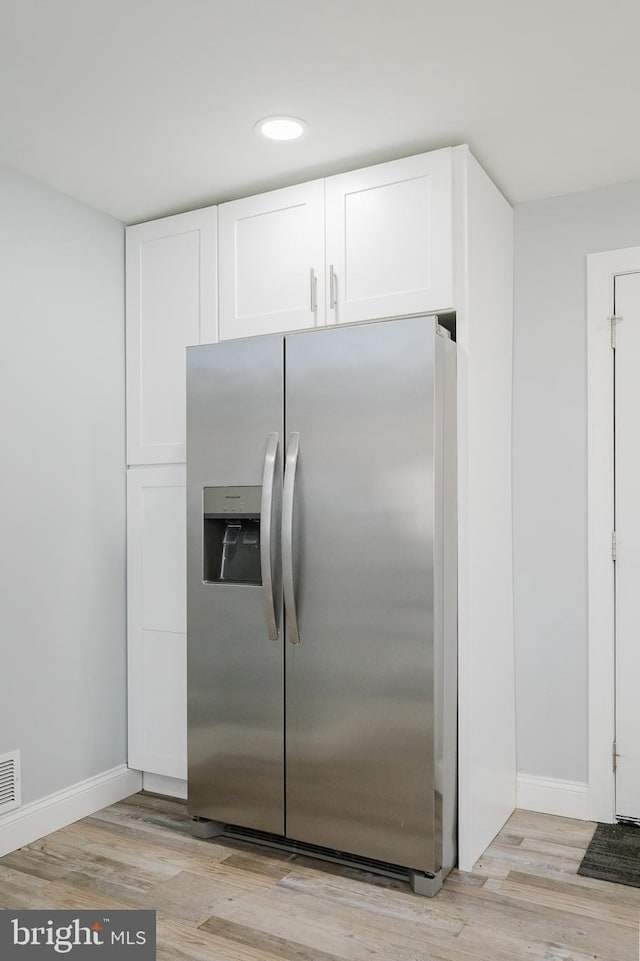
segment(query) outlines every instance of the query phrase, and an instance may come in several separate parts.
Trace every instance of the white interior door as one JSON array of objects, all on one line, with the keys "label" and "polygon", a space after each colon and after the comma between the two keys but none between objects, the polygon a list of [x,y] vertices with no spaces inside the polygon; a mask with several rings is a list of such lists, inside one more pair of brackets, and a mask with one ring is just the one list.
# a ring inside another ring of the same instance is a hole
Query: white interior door
[{"label": "white interior door", "polygon": [[620,318],[616,325],[615,380],[615,442],[616,618],[616,816],[640,819],[640,468],[640,272],[615,276],[615,315]]}]

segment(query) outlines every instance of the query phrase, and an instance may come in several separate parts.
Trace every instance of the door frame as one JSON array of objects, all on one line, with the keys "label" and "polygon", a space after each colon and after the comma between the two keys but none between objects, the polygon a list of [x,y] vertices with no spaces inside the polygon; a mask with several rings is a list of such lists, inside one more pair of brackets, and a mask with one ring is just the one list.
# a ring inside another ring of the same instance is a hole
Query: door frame
[{"label": "door frame", "polygon": [[614,311],[614,282],[617,275],[640,271],[640,246],[587,255],[587,516],[588,540],[587,556],[588,618],[588,707],[589,817],[592,821],[615,822],[615,774],[612,766],[615,735],[615,586],[612,553],[612,533],[614,529],[614,372],[610,319]]}]

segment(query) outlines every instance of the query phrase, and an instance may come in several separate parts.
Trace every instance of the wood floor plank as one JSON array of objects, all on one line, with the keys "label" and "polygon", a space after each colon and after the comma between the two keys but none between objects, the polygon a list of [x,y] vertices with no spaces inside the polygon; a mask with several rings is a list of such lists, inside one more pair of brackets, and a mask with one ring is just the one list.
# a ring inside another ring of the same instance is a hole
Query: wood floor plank
[{"label": "wood floor plank", "polygon": [[214,870],[217,861],[226,859],[234,852],[226,847],[202,844],[193,851],[184,851],[184,845],[179,844],[177,849],[164,844],[162,836],[155,838],[136,834],[135,838],[111,830],[107,827],[94,823],[89,824],[87,819],[56,833],[55,837],[61,839],[66,845],[84,852],[90,857],[115,858],[124,865],[157,875],[158,881],[172,876],[184,870],[201,871],[206,874]]},{"label": "wood floor plank", "polygon": [[125,903],[130,907],[140,908],[149,907],[148,893],[154,890],[155,885],[143,881],[124,872],[119,878],[95,875],[85,871],[72,871],[62,877],[60,881],[72,887],[81,889],[98,898],[105,897],[113,898]]},{"label": "wood floor plank", "polygon": [[222,938],[247,947],[274,955],[283,961],[339,961],[336,955],[327,953],[317,948],[311,948],[306,945],[259,931],[252,927],[212,917],[202,924],[199,929]]},{"label": "wood floor plank", "polygon": [[5,868],[13,868],[23,874],[27,874],[45,881],[57,879],[69,871],[68,861],[64,858],[53,856],[45,839],[5,856],[0,863]]},{"label": "wood floor plank", "polygon": [[182,833],[186,839],[195,841],[199,839],[191,838],[191,827],[189,819],[183,816],[173,815],[163,818],[154,812],[146,814],[144,809],[137,805],[119,808],[115,805],[92,815],[93,820],[124,824],[130,829],[135,828],[144,835],[148,834],[157,835],[162,832],[168,830],[175,836]]},{"label": "wood floor plank", "polygon": [[515,834],[525,837],[551,841],[558,838],[562,844],[573,844],[586,849],[593,835],[596,824],[592,822],[541,814],[517,809],[511,816],[499,836],[503,834],[510,835]]},{"label": "wood floor plank", "polygon": [[493,869],[510,869],[519,864],[523,870],[544,871],[559,870],[568,875],[576,873],[582,856],[578,853],[569,857],[561,850],[556,853],[552,851],[536,851],[523,845],[515,848],[498,844],[494,844],[478,861],[476,867],[484,873],[493,873]]},{"label": "wood floor plank", "polygon": [[275,860],[260,854],[249,854],[238,852],[230,855],[221,862],[227,867],[260,875],[277,880],[284,878],[291,870],[292,862],[290,857],[282,860]]},{"label": "wood floor plank", "polygon": [[78,910],[108,909],[113,910],[127,910],[138,905],[132,905],[129,901],[123,901],[104,892],[98,892],[80,887],[75,887],[66,882],[58,881],[52,881],[40,890],[39,903],[31,907]]},{"label": "wood floor plank", "polygon": [[71,837],[67,835],[59,841],[55,835],[43,842],[40,853],[42,857],[47,859],[59,867],[66,865],[67,873],[73,871],[89,873],[99,878],[109,879],[129,884],[133,887],[148,888],[178,873],[179,869],[151,859],[123,857],[123,852],[118,850],[116,846],[105,845],[97,847],[85,841],[84,835],[80,835],[76,843],[71,843]]},{"label": "wood floor plank", "polygon": [[598,918],[577,916],[568,911],[533,902],[503,891],[498,895],[485,887],[461,893],[448,888],[442,891],[443,904],[466,923],[460,936],[469,934],[474,928],[483,931],[486,937],[487,931],[498,931],[520,936],[525,930],[529,938],[538,942],[564,946],[568,949],[615,961],[630,961],[634,947],[637,951],[638,933],[625,925],[602,921]]},{"label": "wood floor plank", "polygon": [[520,872],[512,871],[506,880],[490,882],[488,889],[500,894],[515,895],[528,902],[541,904],[609,922],[613,922],[628,926],[638,932],[640,920],[640,903],[637,897],[628,900],[620,890],[621,885],[611,885],[613,892],[599,890],[597,898],[594,898],[592,889],[566,881],[560,882],[550,879],[535,878]]},{"label": "wood floor plank", "polygon": [[437,900],[418,898],[410,892],[407,884],[403,892],[390,892],[376,888],[364,882],[337,878],[325,878],[320,881],[313,871],[294,868],[277,886],[283,888],[300,892],[322,900],[352,908],[375,915],[379,918],[392,919],[402,922],[409,922],[434,928],[453,934],[458,934],[462,927],[461,922],[444,915],[440,909]]},{"label": "wood floor plank", "polygon": [[202,924],[213,912],[220,901],[231,901],[246,896],[258,898],[262,889],[272,887],[275,883],[275,879],[260,874],[252,874],[227,867],[223,861],[216,864],[216,872],[209,877],[185,871],[173,878],[156,886],[147,898],[147,906],[151,908],[155,907],[169,916],[188,920],[197,925]]},{"label": "wood floor plank", "polygon": [[0,908],[33,908],[38,906],[43,890],[48,884],[47,880],[14,869],[9,865],[5,864],[5,858],[1,858],[0,863]]},{"label": "wood floor plank", "polygon": [[164,916],[159,914],[157,921],[157,961],[283,961],[280,957],[256,948],[244,945],[232,940],[227,939]]},{"label": "wood floor plank", "polygon": [[535,838],[527,838],[523,838],[519,847],[519,851],[545,855],[548,855],[554,858],[562,858],[573,864],[579,864],[582,859],[584,852],[584,848],[580,846],[568,844],[563,844],[556,841],[552,842]]},{"label": "wood floor plank", "polygon": [[[595,954],[587,944],[583,950],[567,944],[563,940],[555,941],[548,937],[539,938],[531,935],[525,928],[519,932],[504,931],[492,925],[479,922],[465,926],[458,940],[459,950],[468,952],[470,957],[478,961],[544,961],[620,961],[617,956],[605,954]],[[623,961],[636,961],[634,955],[630,955]]]},{"label": "wood floor plank", "polygon": [[561,893],[568,890],[578,892],[584,895],[590,905],[606,903],[628,907],[635,911],[640,923],[640,888],[610,883],[604,883],[599,880],[579,875],[569,878],[565,875],[558,876],[557,872],[548,876],[538,876],[530,873],[526,874],[518,871],[511,871],[508,877],[523,881],[529,885],[543,887]]},{"label": "wood floor plank", "polygon": [[[305,891],[283,882],[258,894],[219,901],[212,913],[219,918],[254,927],[264,932],[312,947],[320,947],[326,952],[351,961],[362,961],[378,953],[387,961],[400,961],[417,956],[425,944],[452,947],[463,925],[454,919],[443,919],[438,911],[420,913],[418,921],[367,910],[350,902],[350,896],[326,897],[326,881]],[[420,900],[407,892],[407,901]]]},{"label": "wood floor plank", "polygon": [[[220,844],[214,839],[200,839],[181,832],[176,834],[155,824],[144,827],[138,822],[132,825],[122,813],[113,814],[112,809],[105,809],[99,816],[94,815],[76,823],[79,825],[88,826],[129,842],[136,844],[156,846],[158,850],[176,852],[187,857],[204,858],[210,861],[227,857],[232,851],[228,843]],[[72,825],[62,830],[70,830],[76,826]]]}]

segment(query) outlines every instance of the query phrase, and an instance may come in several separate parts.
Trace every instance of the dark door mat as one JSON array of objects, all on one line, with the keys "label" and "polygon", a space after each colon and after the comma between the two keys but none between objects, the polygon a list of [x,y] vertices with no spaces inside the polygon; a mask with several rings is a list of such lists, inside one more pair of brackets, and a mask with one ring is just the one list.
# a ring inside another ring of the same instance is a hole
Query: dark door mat
[{"label": "dark door mat", "polygon": [[578,869],[578,874],[630,886],[640,887],[640,825],[626,823],[606,824],[599,823],[583,859]]}]

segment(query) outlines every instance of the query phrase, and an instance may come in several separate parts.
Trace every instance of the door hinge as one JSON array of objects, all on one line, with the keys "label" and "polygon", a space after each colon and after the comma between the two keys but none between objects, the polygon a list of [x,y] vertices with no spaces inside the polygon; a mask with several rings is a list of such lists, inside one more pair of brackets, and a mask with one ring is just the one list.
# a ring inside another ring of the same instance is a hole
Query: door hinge
[{"label": "door hinge", "polygon": [[612,764],[613,772],[615,773],[617,769],[617,745],[616,741],[613,742],[612,759]]},{"label": "door hinge", "polygon": [[617,341],[616,331],[617,327],[617,323],[624,319],[619,315],[613,315],[609,317],[610,324],[611,340],[611,348],[615,350],[616,349]]},{"label": "door hinge", "polygon": [[617,536],[616,531],[613,531],[611,538],[611,546],[612,560],[615,562],[617,559]]}]

